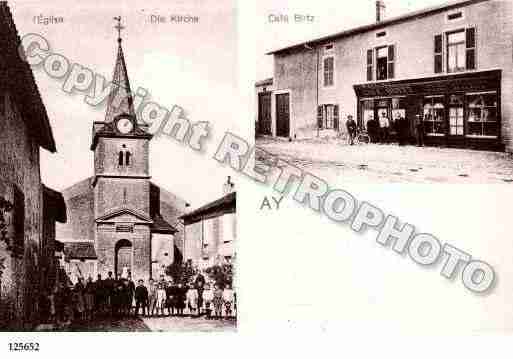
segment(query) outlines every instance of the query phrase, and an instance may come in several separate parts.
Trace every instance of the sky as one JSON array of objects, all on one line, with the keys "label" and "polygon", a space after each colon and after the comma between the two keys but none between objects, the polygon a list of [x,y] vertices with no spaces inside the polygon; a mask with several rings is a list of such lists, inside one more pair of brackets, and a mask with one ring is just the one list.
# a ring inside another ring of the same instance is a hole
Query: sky
[{"label": "sky", "polygon": [[[230,173],[210,158],[220,141],[219,137],[229,128],[236,131],[237,125],[233,113],[226,105],[226,99],[237,94],[236,9],[233,0],[201,0],[168,2],[149,0],[143,2],[101,1],[75,2],[71,7],[69,1],[57,0],[50,6],[41,1],[21,1],[9,3],[19,34],[38,33],[49,41],[52,51],[63,55],[72,63],[78,63],[104,76],[110,81],[113,72],[117,47],[114,16],[121,15],[125,28],[122,33],[125,58],[133,92],[140,86],[148,90],[151,95],[147,98],[171,109],[175,104],[184,108],[191,122],[210,121],[213,136],[207,143],[207,154],[199,154],[169,138],[155,137],[151,142],[150,173],[154,182],[191,203],[192,209],[222,196],[222,184]],[[57,147],[56,155],[41,150],[41,175],[45,184],[60,191],[93,174],[93,153],[90,149],[92,121],[102,121],[105,116],[105,106],[92,107],[85,103],[83,92],[70,95],[62,91],[63,81],[49,77],[39,66],[33,71],[50,120]],[[151,23],[151,15],[191,15],[200,18],[196,24]],[[34,17],[39,15],[61,17],[64,22],[46,25],[38,24]]]}]

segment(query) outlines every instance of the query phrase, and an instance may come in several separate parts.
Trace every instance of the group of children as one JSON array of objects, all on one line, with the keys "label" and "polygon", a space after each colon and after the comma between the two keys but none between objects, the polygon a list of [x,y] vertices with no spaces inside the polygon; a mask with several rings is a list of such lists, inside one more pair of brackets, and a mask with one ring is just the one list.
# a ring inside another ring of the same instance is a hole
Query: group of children
[{"label": "group of children", "polygon": [[147,287],[144,284],[143,280],[139,280],[135,292],[135,314],[139,315],[141,307],[142,311],[142,315],[155,316],[174,315],[183,316],[186,308],[189,316],[199,316],[205,314],[206,319],[217,318],[226,318],[235,317],[236,309],[236,294],[229,284],[223,288],[219,285],[207,283],[203,283],[196,281],[184,286],[180,283],[175,284],[171,281],[165,281],[162,276],[157,283],[151,278]]}]

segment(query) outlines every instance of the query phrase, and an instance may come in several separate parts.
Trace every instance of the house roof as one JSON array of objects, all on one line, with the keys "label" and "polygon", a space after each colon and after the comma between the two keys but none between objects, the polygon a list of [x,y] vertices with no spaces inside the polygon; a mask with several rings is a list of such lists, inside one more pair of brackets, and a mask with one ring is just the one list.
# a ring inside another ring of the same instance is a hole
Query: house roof
[{"label": "house roof", "polygon": [[64,253],[67,259],[97,259],[97,257],[94,246],[93,242],[64,242]]},{"label": "house roof", "polygon": [[387,26],[409,21],[412,21],[456,8],[462,7],[490,0],[456,0],[439,5],[411,12],[395,17],[381,21],[357,27],[314,39],[309,41],[299,43],[292,45],[268,52],[267,55],[276,54],[297,48],[303,47],[306,45],[311,45],[328,41],[331,41],[382,28]]},{"label": "house roof", "polygon": [[28,63],[22,59],[18,51],[21,45],[21,41],[14,22],[12,16],[10,9],[6,1],[0,1],[0,90],[7,91],[12,95],[16,103],[19,104],[19,109],[31,136],[36,139],[37,143],[42,147],[51,152],[56,152],[56,147],[46,109],[43,103],[31,69]]},{"label": "house roof", "polygon": [[61,193],[43,185],[42,184],[43,192],[43,196],[44,208],[49,212],[44,215],[52,215],[55,220],[60,222],[65,223],[67,219],[66,212],[66,206],[63,195]]},{"label": "house roof", "polygon": [[234,213],[236,209],[236,192],[231,192],[224,196],[219,199],[209,203],[178,218],[182,219],[186,224],[193,223],[205,218],[209,218],[214,217],[220,215],[224,213]]}]

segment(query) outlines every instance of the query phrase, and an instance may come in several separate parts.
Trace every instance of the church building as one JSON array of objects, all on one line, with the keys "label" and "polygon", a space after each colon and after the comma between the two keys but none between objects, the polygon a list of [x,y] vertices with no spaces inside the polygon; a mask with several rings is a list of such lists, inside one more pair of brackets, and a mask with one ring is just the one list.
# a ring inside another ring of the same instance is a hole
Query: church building
[{"label": "church building", "polygon": [[122,38],[118,36],[117,56],[112,82],[118,86],[109,94],[105,119],[93,123],[91,150],[94,151],[94,175],[64,190],[63,195],[67,205],[68,222],[57,227],[57,239],[64,243],[69,262],[67,267],[71,278],[101,275],[104,279],[111,271],[115,277],[126,276],[130,272],[134,280],[154,278],[164,274],[165,268],[174,261],[181,261],[183,257],[183,226],[177,218],[185,213],[189,203],[160,187],[151,181],[149,162],[151,135],[146,124],[141,121],[135,113],[132,94],[122,47]]}]

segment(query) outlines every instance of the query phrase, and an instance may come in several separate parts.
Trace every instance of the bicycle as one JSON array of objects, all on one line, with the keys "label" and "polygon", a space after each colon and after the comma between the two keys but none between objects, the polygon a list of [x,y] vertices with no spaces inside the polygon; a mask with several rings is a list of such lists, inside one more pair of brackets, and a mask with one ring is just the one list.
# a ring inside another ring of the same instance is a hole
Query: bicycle
[{"label": "bicycle", "polygon": [[[353,143],[357,145],[368,144],[372,141],[370,141],[370,137],[368,134],[365,130],[359,127],[356,129],[356,133],[355,136],[353,140]],[[350,137],[348,132],[344,132],[340,131],[337,137],[348,144],[350,144]]]}]

